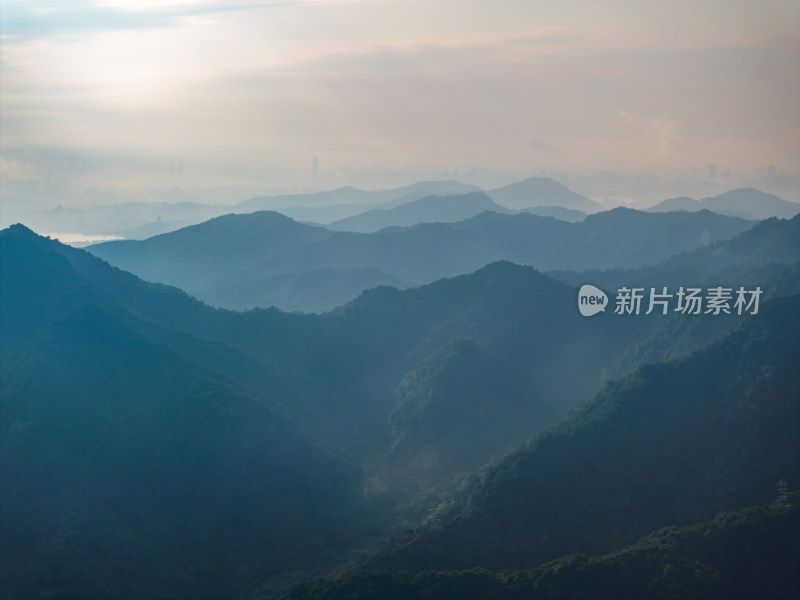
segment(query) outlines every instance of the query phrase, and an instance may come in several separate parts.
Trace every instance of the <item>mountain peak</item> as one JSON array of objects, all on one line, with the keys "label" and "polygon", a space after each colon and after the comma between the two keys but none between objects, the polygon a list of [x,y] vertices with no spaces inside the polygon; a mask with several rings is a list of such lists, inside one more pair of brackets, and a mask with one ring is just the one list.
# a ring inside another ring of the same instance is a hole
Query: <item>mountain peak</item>
[{"label": "mountain peak", "polygon": [[403,203],[391,208],[374,208],[358,215],[335,221],[328,225],[328,229],[369,233],[390,227],[406,227],[423,223],[446,222],[455,222],[470,218],[482,211],[491,210],[501,212],[506,210],[493,202],[483,191],[472,191],[461,194],[429,195]]},{"label": "mountain peak", "polygon": [[529,208],[541,206],[554,206],[579,210],[589,213],[593,213],[603,210],[602,206],[596,202],[571,190],[564,185],[548,177],[531,177],[500,188],[491,190],[487,193],[496,203],[509,208]]},{"label": "mountain peak", "polygon": [[37,234],[32,230],[24,225],[20,223],[16,223],[0,231],[0,235],[7,236],[42,237]]},{"label": "mountain peak", "polygon": [[697,211],[703,209],[708,209],[715,212],[731,216],[736,216],[751,220],[761,220],[771,217],[790,218],[800,213],[800,203],[784,200],[773,194],[749,187],[743,187],[730,190],[716,196],[704,198],[700,201],[685,197],[667,199],[647,209],[651,212]]}]

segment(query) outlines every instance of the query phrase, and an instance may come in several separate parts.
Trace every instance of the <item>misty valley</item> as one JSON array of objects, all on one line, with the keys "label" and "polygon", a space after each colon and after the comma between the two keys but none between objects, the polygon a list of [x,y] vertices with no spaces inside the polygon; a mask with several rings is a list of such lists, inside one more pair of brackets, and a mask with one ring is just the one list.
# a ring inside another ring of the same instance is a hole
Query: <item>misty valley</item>
[{"label": "misty valley", "polygon": [[[546,178],[532,178],[488,191],[449,180],[373,192],[346,188],[294,196],[257,197],[226,208],[191,203],[29,211],[22,222],[0,230],[0,596],[9,599],[349,599],[798,598],[800,585],[800,205],[747,187],[704,199],[672,198],[645,210],[604,206]],[[76,248],[34,231],[72,230],[126,238]],[[641,305],[624,304],[631,289],[642,291]],[[683,302],[688,289],[695,290],[694,310]]]}]

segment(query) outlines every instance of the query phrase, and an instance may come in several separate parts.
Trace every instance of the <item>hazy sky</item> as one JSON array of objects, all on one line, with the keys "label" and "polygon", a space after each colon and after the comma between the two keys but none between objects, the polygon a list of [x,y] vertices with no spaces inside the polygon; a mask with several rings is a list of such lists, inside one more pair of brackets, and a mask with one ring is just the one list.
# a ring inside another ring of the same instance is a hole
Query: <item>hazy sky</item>
[{"label": "hazy sky", "polygon": [[318,157],[319,181],[356,182],[358,174],[396,172],[463,176],[475,168],[525,175],[540,173],[644,172],[708,177],[708,164],[717,164],[718,177],[755,172],[773,165],[777,174],[797,176],[800,166],[800,4],[795,0],[732,0],[666,1],[380,0],[86,1],[1,0],[2,39],[2,166],[5,195],[33,189],[135,191],[162,186],[259,185],[289,181],[313,187],[312,157]]}]

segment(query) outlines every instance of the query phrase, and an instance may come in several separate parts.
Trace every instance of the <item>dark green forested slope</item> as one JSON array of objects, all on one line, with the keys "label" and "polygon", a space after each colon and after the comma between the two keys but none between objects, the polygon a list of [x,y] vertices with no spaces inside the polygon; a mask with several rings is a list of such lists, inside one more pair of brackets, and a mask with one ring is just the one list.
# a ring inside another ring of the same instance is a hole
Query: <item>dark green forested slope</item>
[{"label": "dark green forested slope", "polygon": [[711,518],[716,512],[769,501],[777,479],[800,480],[800,310],[800,297],[774,299],[711,345],[680,361],[643,367],[628,378],[608,385],[597,397],[566,420],[489,468],[443,510],[441,520],[406,534],[369,558],[366,570],[433,570],[481,567],[493,569],[526,568],[571,552],[600,553],[622,546],[661,526],[686,524]]},{"label": "dark green forested slope", "polygon": [[[365,373],[381,375],[375,397],[385,398],[391,445],[390,462],[421,478],[475,468],[497,452],[504,451],[556,420],[598,388],[602,370],[627,346],[646,335],[653,325],[648,319],[617,322],[607,319],[586,320],[575,309],[575,291],[529,268],[498,262],[474,273],[403,292],[384,288],[370,291],[329,318],[342,330],[344,356],[359,356],[356,362],[340,367],[346,373],[356,364]],[[356,342],[352,352],[345,351],[351,342]]]},{"label": "dark green forested slope", "polygon": [[[16,226],[0,232],[2,343],[3,584],[21,598],[47,590],[65,597],[143,596],[248,596],[269,589],[354,548],[364,549],[363,534],[392,532],[385,520],[377,525],[371,509],[383,505],[390,520],[394,504],[486,461],[539,431],[598,389],[602,373],[624,351],[664,322],[659,317],[583,319],[576,311],[576,289],[529,268],[501,261],[473,273],[410,290],[375,288],[339,310],[322,315],[286,314],[274,309],[240,313],[211,309],[176,289],[142,281],[87,254]],[[565,425],[499,462],[464,492],[437,507],[439,521],[400,540],[369,560],[369,568],[525,568],[568,552],[603,552],[631,542],[659,526],[709,519],[715,511],[761,502],[764,487],[773,488],[786,439],[796,444],[796,382],[786,363],[797,364],[796,317],[779,301],[743,323],[728,341],[681,363],[652,367],[612,387]],[[785,459],[781,475],[793,482],[797,467]],[[769,390],[769,402],[750,402]]]},{"label": "dark green forested slope", "polygon": [[[637,328],[613,327],[576,316],[572,289],[528,268],[500,262],[472,275],[404,292],[380,287],[338,312],[322,316],[290,315],[271,309],[242,314],[210,309],[175,289],[144,282],[89,255],[16,226],[0,232],[2,343],[3,586],[12,598],[41,593],[95,597],[120,594],[126,597],[219,594],[234,581],[243,595],[324,563],[376,528],[371,509],[387,498],[362,495],[363,470],[318,440],[310,430],[341,447],[360,450],[359,460],[373,473],[371,489],[389,490],[389,499],[405,493],[408,480],[430,484],[459,468],[471,468],[510,444],[514,435],[527,438],[595,385],[604,364],[638,335]],[[572,387],[554,401],[548,394],[575,360],[585,360],[586,378],[571,378]],[[430,470],[428,445],[448,440],[444,461]],[[448,391],[452,381],[465,378],[469,399]],[[504,379],[498,382],[494,366],[504,365]],[[479,437],[469,435],[483,424]]]},{"label": "dark green forested slope", "polygon": [[[273,309],[239,313],[210,309],[173,288],[146,283],[85,253],[36,236],[20,226],[6,231],[26,247],[14,256],[5,251],[6,260],[23,263],[35,254],[62,258],[100,301],[123,309],[155,329],[150,333],[210,367],[223,370],[260,397],[266,389],[271,400],[279,402],[290,417],[330,441],[379,461],[386,452],[392,452],[391,469],[420,479],[472,468],[553,422],[598,388],[602,371],[632,342],[646,336],[655,323],[645,319],[614,323],[607,319],[583,319],[575,309],[575,290],[532,269],[499,262],[477,272],[412,290],[375,288],[338,311],[323,315],[286,314]],[[55,286],[47,296],[53,302],[68,292],[68,285]],[[203,339],[224,343],[225,347],[204,343]],[[503,370],[500,378],[488,364]]]},{"label": "dark green forested slope", "polygon": [[[277,584],[290,573],[326,564],[370,532],[371,514],[362,494],[363,474],[355,464],[285,418],[265,393],[256,396],[223,368],[232,351],[219,345],[164,331],[103,300],[67,260],[30,232],[6,230],[0,234],[2,342],[1,350],[0,497],[0,595],[5,598],[203,598],[240,597]],[[197,361],[209,354],[207,365]]]},{"label": "dark green forested slope", "polygon": [[[605,372],[605,377],[613,379],[630,373],[637,367],[647,363],[663,362],[686,356],[703,346],[741,318],[735,312],[729,316],[723,314],[713,318],[689,318],[679,313],[671,316],[647,338],[633,344],[619,356]],[[735,289],[738,282],[744,281],[747,289],[755,289],[758,285],[762,290],[761,303],[772,298],[800,294],[800,261],[792,265],[774,264],[764,269],[742,270],[739,275],[731,274],[727,280],[728,285]]]},{"label": "dark green forested slope", "polygon": [[333,581],[319,580],[298,585],[286,597],[295,600],[404,600],[408,598],[425,598],[469,600],[572,600],[580,598],[599,600],[678,600],[793,600],[800,589],[800,497],[795,493],[789,504],[754,507],[717,515],[713,520],[696,525],[664,528],[612,553],[590,558],[582,554],[571,554],[528,571],[507,571],[496,573],[482,569],[437,572],[364,574]]}]

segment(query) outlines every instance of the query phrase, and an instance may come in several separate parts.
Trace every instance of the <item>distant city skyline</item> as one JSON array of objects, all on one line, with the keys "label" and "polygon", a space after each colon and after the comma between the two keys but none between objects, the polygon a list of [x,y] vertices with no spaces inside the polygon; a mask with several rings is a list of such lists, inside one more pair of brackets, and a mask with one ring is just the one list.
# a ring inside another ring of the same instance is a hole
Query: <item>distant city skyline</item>
[{"label": "distant city skyline", "polygon": [[179,0],[168,2],[9,0],[0,12],[2,63],[0,164],[4,201],[9,206],[84,205],[175,197],[224,202],[258,192],[327,189],[347,184],[374,189],[425,179],[455,179],[489,188],[543,173],[586,195],[652,203],[672,193],[713,194],[738,185],[756,186],[800,202],[800,71],[800,4],[790,1],[612,2],[535,2],[452,0],[197,1]]}]

